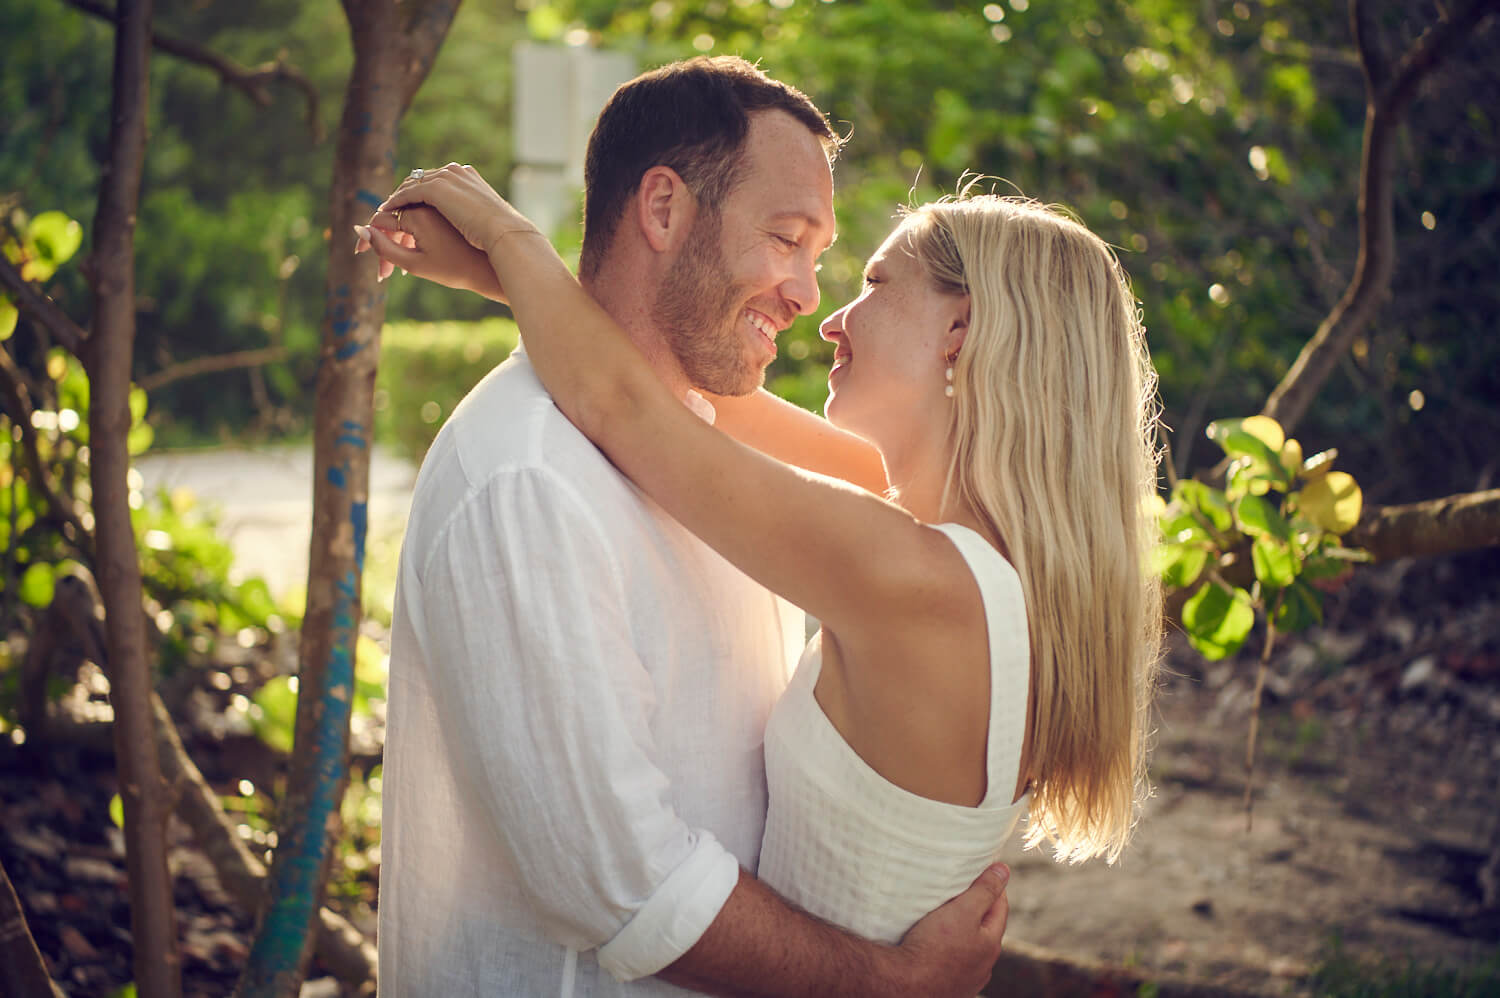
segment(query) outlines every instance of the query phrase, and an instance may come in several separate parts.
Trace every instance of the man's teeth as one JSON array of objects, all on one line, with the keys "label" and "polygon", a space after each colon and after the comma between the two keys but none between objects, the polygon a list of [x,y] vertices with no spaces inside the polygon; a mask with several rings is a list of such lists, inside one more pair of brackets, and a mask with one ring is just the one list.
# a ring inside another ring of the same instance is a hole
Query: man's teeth
[{"label": "man's teeth", "polygon": [[749,312],[745,312],[748,321],[768,338],[774,341],[776,334],[776,329],[770,322],[763,317],[755,313]]}]

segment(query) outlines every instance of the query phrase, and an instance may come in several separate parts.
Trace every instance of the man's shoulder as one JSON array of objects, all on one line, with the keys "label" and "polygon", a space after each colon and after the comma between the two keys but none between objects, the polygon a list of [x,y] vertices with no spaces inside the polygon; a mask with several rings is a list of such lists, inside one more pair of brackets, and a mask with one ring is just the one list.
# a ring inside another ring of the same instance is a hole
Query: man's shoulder
[{"label": "man's shoulder", "polygon": [[634,490],[594,445],[565,418],[542,385],[520,349],[486,375],[456,407],[428,451],[419,474],[414,497],[414,508],[451,507],[472,499],[488,488],[521,479],[588,497],[590,505],[613,497],[626,502],[634,501]]}]

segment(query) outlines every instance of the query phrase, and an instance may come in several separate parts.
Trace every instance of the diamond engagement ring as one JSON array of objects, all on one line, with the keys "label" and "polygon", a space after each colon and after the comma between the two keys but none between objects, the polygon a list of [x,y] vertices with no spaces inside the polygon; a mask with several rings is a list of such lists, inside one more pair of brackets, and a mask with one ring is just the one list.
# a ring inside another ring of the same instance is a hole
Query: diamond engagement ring
[{"label": "diamond engagement ring", "polygon": [[423,178],[425,171],[421,168],[416,168],[411,171],[408,178],[415,180],[420,180]]}]

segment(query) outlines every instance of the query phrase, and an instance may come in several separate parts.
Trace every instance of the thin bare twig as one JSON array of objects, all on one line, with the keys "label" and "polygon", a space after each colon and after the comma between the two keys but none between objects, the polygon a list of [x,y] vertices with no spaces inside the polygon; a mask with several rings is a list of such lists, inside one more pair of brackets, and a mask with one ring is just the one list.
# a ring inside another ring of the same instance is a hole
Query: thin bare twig
[{"label": "thin bare twig", "polygon": [[1353,277],[1341,298],[1320,325],[1263,406],[1262,413],[1278,420],[1289,431],[1298,423],[1352,341],[1367,326],[1381,300],[1388,293],[1395,255],[1392,176],[1395,142],[1401,118],[1422,82],[1455,50],[1471,38],[1482,21],[1500,8],[1500,0],[1473,0],[1426,29],[1394,64],[1390,64],[1379,50],[1365,2],[1351,0],[1351,17],[1367,90],[1366,121],[1359,190],[1359,250]]},{"label": "thin bare twig", "polygon": [[[184,61],[205,67],[218,75],[223,83],[239,91],[259,107],[267,107],[273,102],[267,85],[278,81],[288,83],[302,93],[307,104],[306,121],[316,143],[323,140],[324,132],[320,116],[320,97],[315,86],[307,76],[281,58],[253,67],[245,67],[198,44],[153,30],[150,39],[153,47]],[[118,19],[114,7],[91,0],[64,0],[69,6],[112,24]]]},{"label": "thin bare twig", "polygon": [[268,347],[200,357],[181,362],[148,375],[138,380],[138,386],[149,393],[169,384],[191,377],[248,367],[257,367],[282,361],[289,355],[287,349],[282,346]]}]

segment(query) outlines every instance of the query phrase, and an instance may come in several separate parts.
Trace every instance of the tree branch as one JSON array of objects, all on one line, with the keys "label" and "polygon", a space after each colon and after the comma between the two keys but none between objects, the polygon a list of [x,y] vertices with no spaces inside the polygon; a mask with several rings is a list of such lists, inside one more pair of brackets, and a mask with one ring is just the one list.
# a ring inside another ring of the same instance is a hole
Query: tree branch
[{"label": "tree branch", "polygon": [[18,269],[4,256],[0,254],[0,285],[11,294],[14,303],[19,311],[48,330],[56,341],[75,355],[80,355],[89,334],[76,323],[54,302],[23,277]]},{"label": "tree branch", "polygon": [[140,388],[150,393],[168,384],[191,377],[248,367],[255,367],[284,360],[289,352],[282,345],[241,351],[200,357],[178,363],[141,378],[137,383]]},{"label": "tree branch", "polygon": [[1365,510],[1358,524],[1345,538],[1347,544],[1369,550],[1377,562],[1404,557],[1425,557],[1459,552],[1500,545],[1500,488],[1486,491],[1460,494],[1407,505],[1372,507]]},{"label": "tree branch", "polygon": [[1377,51],[1365,5],[1354,0],[1352,17],[1367,89],[1366,119],[1359,191],[1359,249],[1354,274],[1343,296],[1316,330],[1262,409],[1263,414],[1278,420],[1289,431],[1296,426],[1350,344],[1368,325],[1381,299],[1388,293],[1395,256],[1392,177],[1395,140],[1400,118],[1414,96],[1418,86],[1453,50],[1471,37],[1480,23],[1500,7],[1500,0],[1473,0],[1453,15],[1426,29],[1391,70]]},{"label": "tree branch", "polygon": [[4,868],[0,865],[0,953],[5,958],[0,960],[0,994],[62,997],[62,993],[49,976],[11,882]]},{"label": "tree branch", "polygon": [[[278,81],[285,81],[302,92],[307,103],[306,119],[315,142],[322,142],[324,135],[320,114],[320,97],[314,84],[298,69],[281,58],[253,68],[244,67],[200,45],[153,30],[149,39],[154,48],[188,62],[202,66],[217,74],[223,83],[239,91],[259,107],[268,107],[272,99],[266,84]],[[63,0],[69,5],[80,11],[113,24],[117,21],[116,11],[108,5],[90,0]]]}]

